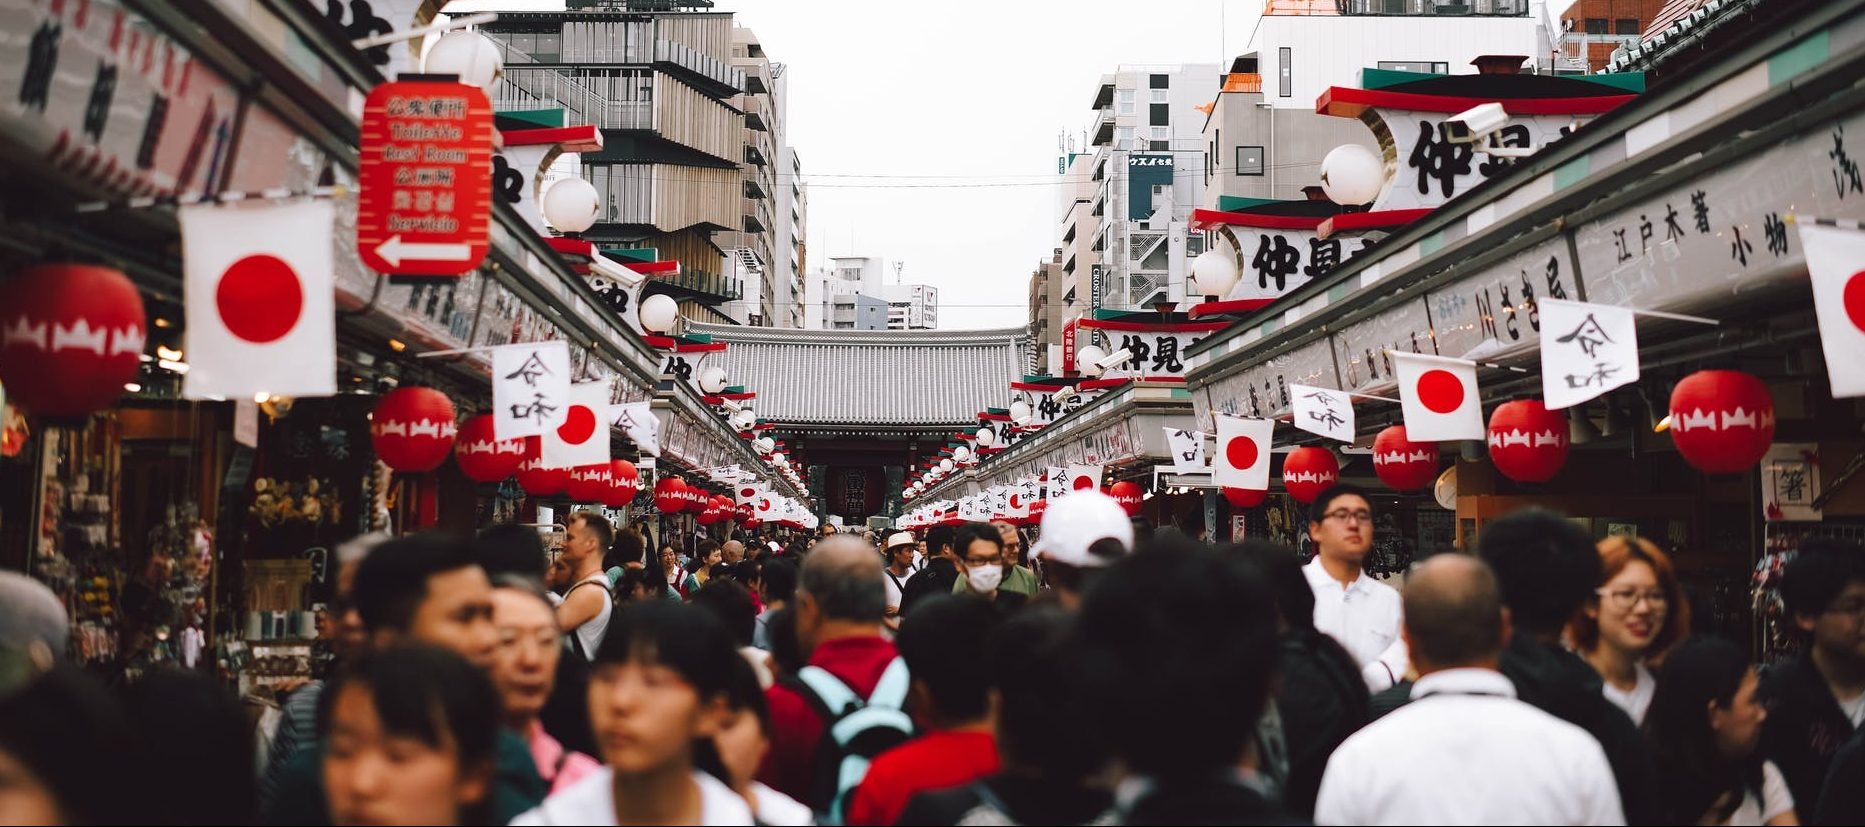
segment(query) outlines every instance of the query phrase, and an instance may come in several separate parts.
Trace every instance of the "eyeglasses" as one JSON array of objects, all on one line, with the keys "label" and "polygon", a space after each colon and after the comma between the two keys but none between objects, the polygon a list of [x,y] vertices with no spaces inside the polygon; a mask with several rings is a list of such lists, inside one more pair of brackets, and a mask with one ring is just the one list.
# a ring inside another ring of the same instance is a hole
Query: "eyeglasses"
[{"label": "eyeglasses", "polygon": [[1865,618],[1865,600],[1859,600],[1855,599],[1833,604],[1826,609],[1825,613],[1851,615],[1854,619]]},{"label": "eyeglasses", "polygon": [[1003,562],[1002,554],[989,557],[982,557],[968,556],[964,558],[964,562],[969,566],[997,565]]},{"label": "eyeglasses", "polygon": [[1323,515],[1323,520],[1333,520],[1346,524],[1365,523],[1371,525],[1373,515],[1367,510],[1347,510],[1343,509],[1329,512]]},{"label": "eyeglasses", "polygon": [[1629,610],[1636,606],[1641,598],[1653,609],[1665,607],[1669,599],[1663,591],[1641,591],[1634,589],[1607,590],[1602,588],[1595,591],[1609,607],[1619,610]]}]

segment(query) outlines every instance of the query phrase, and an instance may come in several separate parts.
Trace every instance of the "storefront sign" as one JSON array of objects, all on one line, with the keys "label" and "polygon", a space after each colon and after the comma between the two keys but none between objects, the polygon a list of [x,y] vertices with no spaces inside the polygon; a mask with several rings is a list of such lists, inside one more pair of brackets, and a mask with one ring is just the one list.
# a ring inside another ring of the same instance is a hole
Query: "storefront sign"
[{"label": "storefront sign", "polygon": [[1212,412],[1252,418],[1272,418],[1289,411],[1293,405],[1288,386],[1297,384],[1328,388],[1339,388],[1330,341],[1323,338],[1255,365],[1206,387],[1204,394],[1194,394],[1194,412],[1201,427],[1208,422]]},{"label": "storefront sign", "polygon": [[1389,309],[1344,327],[1331,337],[1342,376],[1342,388],[1356,393],[1371,393],[1396,386],[1390,354],[1394,351],[1431,354],[1436,353],[1430,315],[1424,297],[1416,297],[1393,304]]},{"label": "storefront sign", "polygon": [[1803,252],[1786,223],[1787,214],[1854,219],[1865,217],[1865,179],[1860,166],[1865,159],[1865,115],[1855,115],[1796,136],[1743,161],[1704,175],[1650,200],[1581,226],[1574,237],[1589,302],[1643,309],[1684,311],[1772,281],[1805,278]]},{"label": "storefront sign", "polygon": [[1189,349],[1200,341],[1208,333],[1166,332],[1134,332],[1107,330],[1111,351],[1129,350],[1133,355],[1129,360],[1110,369],[1103,375],[1110,377],[1138,377],[1145,380],[1182,379],[1187,372],[1188,364],[1184,358]]},{"label": "storefront sign", "polygon": [[[1077,348],[1076,346],[1079,317],[1065,321],[1062,328],[1062,342],[1061,373],[1066,376],[1075,373]],[[1098,285],[1098,265],[1096,282]]]},{"label": "storefront sign", "polygon": [[1577,299],[1573,268],[1564,238],[1557,236],[1475,274],[1429,293],[1428,300],[1438,355],[1474,360],[1496,358],[1531,351],[1538,345],[1540,318],[1535,302],[1537,298]]},{"label": "storefront sign", "polygon": [[[1372,210],[1400,210],[1438,207],[1491,177],[1508,170],[1515,160],[1477,152],[1475,144],[1449,141],[1445,122],[1453,113],[1380,108],[1362,117],[1375,119],[1374,132],[1379,136],[1385,156],[1401,159],[1394,176],[1375,203]],[[1591,115],[1514,115],[1508,124],[1488,137],[1488,146],[1539,149],[1571,133],[1575,123],[1591,120]]]},{"label": "storefront sign", "polygon": [[452,276],[474,269],[489,251],[493,122],[490,104],[483,90],[456,82],[400,81],[378,85],[366,99],[362,123],[359,169],[360,188],[357,235],[360,255],[367,266],[383,274]]},{"label": "storefront sign", "polygon": [[1143,221],[1151,218],[1155,209],[1154,198],[1154,186],[1162,186],[1170,190],[1174,185],[1174,156],[1169,154],[1130,154],[1128,158],[1128,177],[1127,186],[1129,194],[1128,221]]}]

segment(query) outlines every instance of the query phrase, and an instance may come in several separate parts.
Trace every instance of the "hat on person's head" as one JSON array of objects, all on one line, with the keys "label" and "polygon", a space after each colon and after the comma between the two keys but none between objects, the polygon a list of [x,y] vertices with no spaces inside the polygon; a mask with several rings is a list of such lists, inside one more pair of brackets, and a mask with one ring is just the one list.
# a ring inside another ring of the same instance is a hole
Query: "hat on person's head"
[{"label": "hat on person's head", "polygon": [[1095,491],[1076,491],[1063,498],[1051,502],[1042,518],[1040,539],[1030,548],[1032,555],[1067,565],[1081,567],[1099,567],[1112,564],[1118,557],[1092,552],[1090,548],[1099,541],[1112,539],[1118,542],[1121,554],[1131,552],[1134,542],[1133,527],[1124,508],[1114,498]]},{"label": "hat on person's head", "polygon": [[13,689],[32,675],[48,670],[64,657],[69,641],[69,624],[63,604],[47,586],[32,577],[14,572],[0,571],[0,690]]},{"label": "hat on person's head", "polygon": [[888,537],[886,544],[886,549],[890,551],[903,546],[917,546],[917,540],[911,532],[898,532]]}]

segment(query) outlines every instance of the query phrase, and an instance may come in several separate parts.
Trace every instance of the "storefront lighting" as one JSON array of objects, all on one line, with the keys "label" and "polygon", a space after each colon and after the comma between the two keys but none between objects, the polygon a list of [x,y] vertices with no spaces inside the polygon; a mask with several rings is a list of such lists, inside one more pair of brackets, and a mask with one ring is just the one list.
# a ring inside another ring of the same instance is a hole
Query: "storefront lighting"
[{"label": "storefront lighting", "polygon": [[271,394],[262,391],[254,394],[254,400],[255,404],[265,404],[271,400]]},{"label": "storefront lighting", "polygon": [[173,349],[163,345],[158,345],[156,349],[156,355],[158,359],[166,361],[181,361],[183,357],[183,352],[177,349]]},{"label": "storefront lighting", "polygon": [[1653,430],[1654,433],[1662,433],[1668,431],[1672,424],[1672,416],[1667,414],[1654,425]]},{"label": "storefront lighting", "polygon": [[1371,203],[1377,198],[1387,179],[1384,160],[1367,147],[1357,144],[1344,144],[1329,152],[1322,161],[1320,171],[1320,183],[1325,193],[1337,204],[1354,206]]},{"label": "storefront lighting", "polygon": [[159,317],[154,319],[154,326],[158,328],[168,328],[172,326],[172,322],[168,319]]},{"label": "storefront lighting", "polygon": [[396,352],[404,352],[407,346],[406,343],[394,338],[389,338],[388,343],[389,347]]},{"label": "storefront lighting", "polygon": [[424,72],[431,74],[455,75],[464,83],[488,90],[495,88],[503,72],[503,60],[498,47],[484,35],[470,31],[455,31],[445,35],[428,47],[424,60]]},{"label": "storefront lighting", "polygon": [[1080,348],[1077,355],[1077,364],[1082,373],[1089,376],[1099,376],[1104,369],[1100,367],[1100,362],[1108,357],[1105,350],[1095,345],[1087,345]]},{"label": "storefront lighting", "polygon": [[164,358],[157,360],[158,366],[175,373],[185,375],[189,370],[189,366],[187,363]]},{"label": "storefront lighting", "polygon": [[142,390],[142,386],[137,383],[127,383],[123,386],[127,392],[134,393],[140,392]]},{"label": "storefront lighting", "polygon": [[551,226],[566,234],[577,234],[588,230],[597,220],[601,206],[598,192],[594,186],[580,176],[558,180],[545,192],[542,204],[542,213]]}]

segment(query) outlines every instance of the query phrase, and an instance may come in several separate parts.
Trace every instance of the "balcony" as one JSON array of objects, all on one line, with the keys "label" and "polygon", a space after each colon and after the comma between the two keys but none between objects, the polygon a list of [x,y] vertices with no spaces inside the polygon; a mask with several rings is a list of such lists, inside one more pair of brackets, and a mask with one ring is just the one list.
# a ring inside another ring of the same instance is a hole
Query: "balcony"
[{"label": "balcony", "polygon": [[711,302],[740,300],[743,296],[743,285],[742,280],[708,272],[683,264],[682,272],[678,276],[652,278],[649,283],[675,288],[672,292],[682,293],[694,298]]},{"label": "balcony", "polygon": [[764,199],[769,198],[767,194],[755,178],[746,178],[743,185],[744,197],[752,199]]},{"label": "balcony", "polygon": [[1226,75],[1222,91],[1226,93],[1262,93],[1261,75],[1257,73],[1231,73]]},{"label": "balcony", "polygon": [[1093,146],[1106,146],[1113,140],[1115,123],[1114,115],[1110,109],[1098,109],[1090,131],[1092,136],[1090,142]]},{"label": "balcony", "polygon": [[1091,108],[1098,110],[1108,109],[1112,106],[1115,89],[1115,84],[1110,75],[1103,75],[1101,84],[1097,89]]},{"label": "balcony", "polygon": [[[506,70],[504,80],[493,91],[493,109],[500,111],[527,111],[562,108],[569,111],[572,122],[589,123],[604,129],[644,130],[653,128],[653,101],[650,89],[638,88],[635,84],[648,75],[644,72],[605,77],[583,75],[558,69],[514,66]],[[603,92],[625,90],[639,98],[624,100]]]},{"label": "balcony", "polygon": [[746,96],[744,100],[745,124],[746,128],[758,131],[770,131],[773,120],[770,113],[768,104],[765,98],[757,96]]},{"label": "balcony", "polygon": [[721,97],[742,91],[744,87],[744,73],[726,61],[705,54],[683,43],[664,40],[655,40],[654,61],[661,64],[669,64],[685,70],[693,75],[711,82],[715,86],[711,91]]},{"label": "balcony", "polygon": [[769,162],[763,152],[756,147],[751,145],[745,145],[744,159],[745,163],[761,167],[768,166]]},{"label": "balcony", "polygon": [[1530,12],[1530,0],[1339,0],[1325,4],[1343,15],[1358,16],[1528,16]]}]

